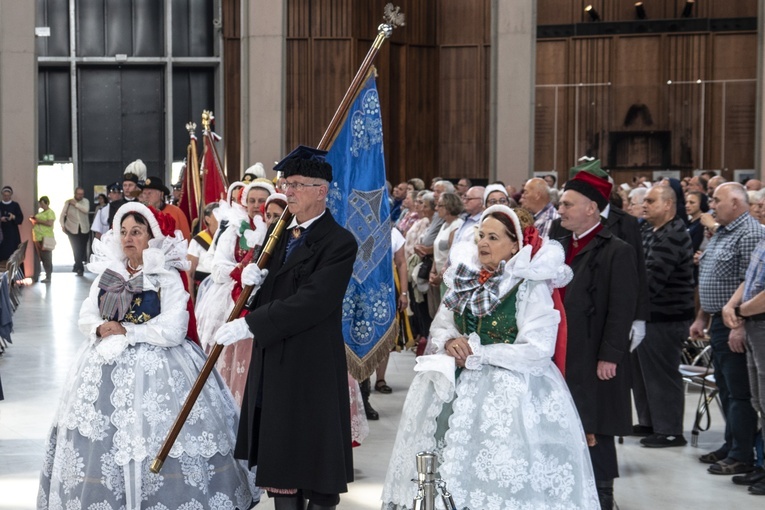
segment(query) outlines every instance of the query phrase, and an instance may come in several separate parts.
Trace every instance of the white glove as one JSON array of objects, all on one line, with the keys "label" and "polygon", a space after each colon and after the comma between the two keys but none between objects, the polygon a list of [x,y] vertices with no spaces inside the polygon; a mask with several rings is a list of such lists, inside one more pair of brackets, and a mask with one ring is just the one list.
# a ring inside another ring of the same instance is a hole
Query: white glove
[{"label": "white glove", "polygon": [[631,342],[630,347],[630,352],[632,352],[638,347],[645,337],[645,321],[639,320],[633,321],[630,333],[630,338]]},{"label": "white glove", "polygon": [[241,275],[241,281],[244,286],[251,286],[256,287],[252,290],[254,291],[258,290],[263,283],[268,274],[268,270],[259,268],[256,263],[251,263],[243,268]]},{"label": "white glove", "polygon": [[225,345],[223,346],[229,345],[246,338],[252,338],[252,334],[247,323],[244,318],[238,318],[233,321],[226,323],[219,328],[215,334],[214,338],[216,344]]}]

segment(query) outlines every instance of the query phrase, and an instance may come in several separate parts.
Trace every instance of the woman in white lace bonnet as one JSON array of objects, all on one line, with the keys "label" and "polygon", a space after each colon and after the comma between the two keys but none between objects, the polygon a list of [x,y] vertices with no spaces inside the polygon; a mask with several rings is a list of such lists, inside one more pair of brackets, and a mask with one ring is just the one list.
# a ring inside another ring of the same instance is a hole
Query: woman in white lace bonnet
[{"label": "woman in white lace bonnet", "polygon": [[599,504],[584,433],[565,381],[553,361],[560,315],[553,305],[553,288],[565,286],[573,277],[560,244],[540,239],[528,215],[521,217],[506,205],[494,205],[483,211],[475,243],[460,243],[451,248],[451,266],[444,276],[448,288],[431,328],[432,340],[439,350],[436,354],[417,358],[416,374],[406,400],[383,491],[383,510],[410,509],[416,492],[415,454],[420,451],[436,451],[441,462],[439,473],[459,508],[544,508],[599,509]]},{"label": "woman in white lace bonnet", "polygon": [[149,466],[161,446],[206,358],[199,347],[186,339],[188,314],[186,309],[187,297],[178,271],[187,269],[186,242],[170,216],[136,202],[123,205],[114,216],[113,228],[93,243],[93,255],[87,269],[98,274],[81,308],[78,325],[86,339],[70,370],[47,444],[38,497],[39,509],[85,509],[250,508],[258,499],[259,492],[251,483],[247,468],[233,458],[238,415],[234,401],[216,372],[208,381],[159,475],[150,472]]}]

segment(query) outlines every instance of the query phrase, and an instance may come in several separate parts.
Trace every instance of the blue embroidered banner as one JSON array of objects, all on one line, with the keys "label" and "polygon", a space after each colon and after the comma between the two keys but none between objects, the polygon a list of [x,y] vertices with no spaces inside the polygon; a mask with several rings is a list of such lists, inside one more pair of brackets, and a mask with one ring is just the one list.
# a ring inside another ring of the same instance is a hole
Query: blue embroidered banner
[{"label": "blue embroidered banner", "polygon": [[332,166],[334,179],[331,184],[327,204],[334,218],[354,235],[359,246],[353,274],[343,302],[343,332],[347,347],[349,372],[360,381],[367,378],[375,369],[380,360],[391,349],[391,342],[395,335],[395,297],[392,266],[390,210],[386,185],[381,112],[374,74],[370,74],[352,105],[342,128],[331,147],[326,159]]}]

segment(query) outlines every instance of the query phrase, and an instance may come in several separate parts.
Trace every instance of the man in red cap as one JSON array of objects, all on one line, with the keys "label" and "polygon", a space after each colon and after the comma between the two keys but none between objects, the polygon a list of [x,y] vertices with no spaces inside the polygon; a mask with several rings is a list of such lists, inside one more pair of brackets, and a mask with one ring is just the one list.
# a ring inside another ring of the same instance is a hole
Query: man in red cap
[{"label": "man in red cap", "polygon": [[606,180],[584,171],[578,173],[566,183],[559,207],[561,226],[571,232],[559,239],[566,252],[566,263],[573,269],[574,278],[564,290],[564,305],[568,322],[568,344],[566,364],[566,379],[581,418],[590,450],[599,498],[603,509],[613,509],[613,479],[619,476],[614,436],[629,435],[632,430],[630,387],[628,368],[631,325],[636,311],[639,283],[634,249],[611,233],[601,222],[601,212],[608,204],[612,184]]}]

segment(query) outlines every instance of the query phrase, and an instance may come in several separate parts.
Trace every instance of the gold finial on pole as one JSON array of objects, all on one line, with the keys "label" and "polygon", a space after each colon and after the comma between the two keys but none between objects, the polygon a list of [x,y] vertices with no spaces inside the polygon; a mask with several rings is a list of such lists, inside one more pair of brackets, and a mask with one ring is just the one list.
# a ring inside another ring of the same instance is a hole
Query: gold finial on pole
[{"label": "gold finial on pole", "polygon": [[202,119],[203,131],[207,132],[211,131],[211,125],[214,120],[214,116],[212,111],[208,110],[203,110],[202,115]]}]

